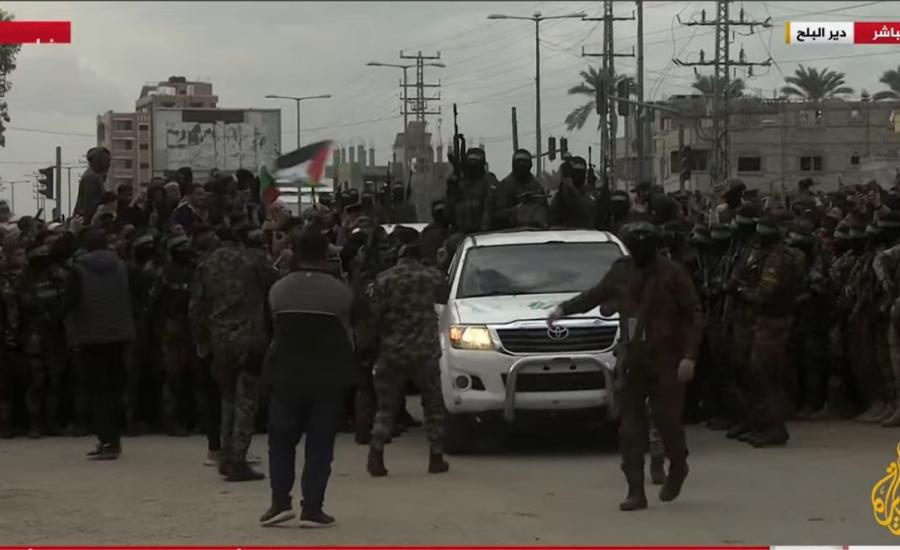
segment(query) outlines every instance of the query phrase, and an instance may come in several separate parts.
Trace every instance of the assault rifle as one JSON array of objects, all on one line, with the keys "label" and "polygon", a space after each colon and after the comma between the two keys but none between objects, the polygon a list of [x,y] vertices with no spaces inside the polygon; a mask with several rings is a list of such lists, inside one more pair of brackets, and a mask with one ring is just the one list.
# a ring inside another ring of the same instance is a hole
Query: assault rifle
[{"label": "assault rifle", "polygon": [[452,151],[448,153],[448,158],[453,167],[453,173],[457,181],[461,180],[462,176],[462,164],[464,156],[466,153],[466,141],[464,135],[459,132],[458,121],[458,114],[457,105],[453,103],[453,122],[454,126],[453,145]]}]

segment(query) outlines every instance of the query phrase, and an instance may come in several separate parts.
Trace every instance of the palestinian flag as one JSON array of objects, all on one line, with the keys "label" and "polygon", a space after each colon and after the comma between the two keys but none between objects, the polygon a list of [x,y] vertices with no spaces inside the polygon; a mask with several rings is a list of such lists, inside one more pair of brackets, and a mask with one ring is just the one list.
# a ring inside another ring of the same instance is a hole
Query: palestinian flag
[{"label": "palestinian flag", "polygon": [[278,157],[274,174],[277,180],[283,180],[289,183],[310,186],[316,186],[324,174],[325,167],[331,148],[332,142],[327,140],[314,143]]},{"label": "palestinian flag", "polygon": [[260,201],[262,205],[268,205],[276,201],[280,194],[275,178],[271,175],[265,166],[261,166],[259,170],[258,177],[260,185],[259,189],[260,195]]}]

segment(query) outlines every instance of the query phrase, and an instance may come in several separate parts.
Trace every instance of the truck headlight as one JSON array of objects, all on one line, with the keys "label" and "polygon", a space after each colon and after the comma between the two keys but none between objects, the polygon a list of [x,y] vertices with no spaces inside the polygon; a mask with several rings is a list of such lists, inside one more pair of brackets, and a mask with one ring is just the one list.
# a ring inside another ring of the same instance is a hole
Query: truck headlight
[{"label": "truck headlight", "polygon": [[453,325],[449,331],[449,338],[452,346],[457,349],[474,350],[492,350],[494,347],[490,332],[486,326],[474,325],[467,326]]}]

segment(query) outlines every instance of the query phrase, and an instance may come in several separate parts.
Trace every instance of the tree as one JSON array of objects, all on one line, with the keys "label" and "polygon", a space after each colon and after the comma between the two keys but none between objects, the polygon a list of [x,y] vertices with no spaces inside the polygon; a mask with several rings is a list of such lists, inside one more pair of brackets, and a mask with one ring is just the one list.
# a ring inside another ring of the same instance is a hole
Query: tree
[{"label": "tree", "polygon": [[[714,95],[716,79],[715,75],[702,75],[698,74],[692,84],[693,88],[702,94],[709,96]],[[745,83],[741,78],[729,80],[729,97],[738,97],[742,96],[745,89]]]},{"label": "tree", "polygon": [[[16,67],[15,61],[21,47],[20,45],[0,45],[0,147],[5,147],[5,124],[10,121],[7,102],[3,99],[11,88],[11,84],[8,78],[10,73],[12,73]],[[0,9],[0,21],[11,21],[14,17],[8,13]]]},{"label": "tree", "polygon": [[900,100],[900,66],[898,66],[897,70],[891,70],[885,71],[879,81],[889,87],[889,89],[877,92],[871,97],[875,100],[882,100],[886,99],[893,100]]},{"label": "tree", "polygon": [[[590,67],[585,71],[579,71],[583,82],[567,90],[569,95],[584,95],[591,98],[587,103],[575,109],[566,116],[565,121],[566,126],[569,131],[583,128],[593,111],[600,116],[606,103],[603,98],[603,94],[607,87],[607,83],[611,79],[613,84],[612,89],[616,90],[620,82],[625,82],[632,92],[635,85],[632,77],[621,75],[614,75],[608,76],[609,73],[602,70]],[[598,123],[598,130],[603,119],[601,117]]]},{"label": "tree", "polygon": [[782,93],[788,96],[795,96],[809,102],[817,102],[840,95],[853,94],[853,89],[845,85],[845,74],[824,68],[821,72],[814,68],[808,69],[801,64],[793,76],[786,77],[785,81],[788,85],[781,88]]}]

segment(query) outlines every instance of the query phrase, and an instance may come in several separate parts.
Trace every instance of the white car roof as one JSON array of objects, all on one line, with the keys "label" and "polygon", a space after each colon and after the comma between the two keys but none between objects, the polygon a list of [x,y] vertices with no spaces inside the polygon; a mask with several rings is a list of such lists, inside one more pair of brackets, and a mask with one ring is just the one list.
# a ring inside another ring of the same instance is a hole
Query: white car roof
[{"label": "white car roof", "polygon": [[622,246],[618,238],[612,233],[604,231],[586,230],[523,230],[519,231],[508,231],[477,234],[466,237],[466,247],[477,246],[496,246],[526,244],[538,244],[550,242],[596,242],[601,243],[610,242]]}]

